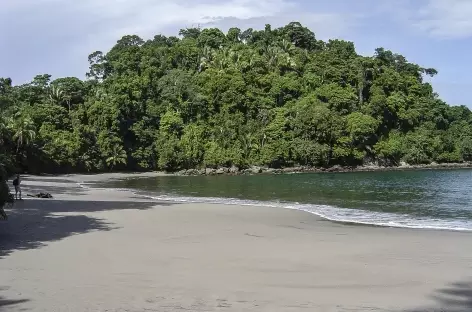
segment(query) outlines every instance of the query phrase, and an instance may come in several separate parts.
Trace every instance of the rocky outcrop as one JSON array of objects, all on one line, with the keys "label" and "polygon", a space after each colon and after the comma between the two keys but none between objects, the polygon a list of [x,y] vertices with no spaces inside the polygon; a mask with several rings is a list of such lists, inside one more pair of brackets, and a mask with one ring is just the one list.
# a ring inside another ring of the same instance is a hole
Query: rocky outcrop
[{"label": "rocky outcrop", "polygon": [[435,163],[419,165],[411,165],[403,162],[398,166],[383,166],[372,164],[354,167],[342,166],[337,165],[330,167],[317,167],[303,166],[280,168],[273,168],[254,166],[242,169],[235,166],[228,168],[228,167],[193,169],[182,170],[173,174],[182,176],[215,175],[243,175],[266,174],[277,174],[321,172],[358,172],[381,171],[421,170],[434,169],[445,169],[468,168],[472,168],[472,163],[447,163],[441,164]]}]

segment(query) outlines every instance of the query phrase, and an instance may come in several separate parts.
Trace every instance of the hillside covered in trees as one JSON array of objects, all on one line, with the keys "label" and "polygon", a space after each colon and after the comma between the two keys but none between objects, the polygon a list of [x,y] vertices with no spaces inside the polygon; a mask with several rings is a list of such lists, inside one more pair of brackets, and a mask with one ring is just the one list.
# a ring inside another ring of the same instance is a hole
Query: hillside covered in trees
[{"label": "hillside covered in trees", "polygon": [[472,113],[467,107],[449,106],[440,99],[430,84],[424,82],[425,75],[435,76],[437,70],[410,63],[405,57],[381,48],[377,48],[372,58],[357,55],[353,43],[340,40],[319,41],[312,31],[295,22],[273,30],[269,24],[262,30],[231,28],[226,34],[218,29],[182,29],[177,37],[156,36],[151,40],[146,41],[137,36],[123,36],[108,53],[94,52],[89,57],[90,68],[86,80],[71,77],[52,80],[48,74],[37,75],[30,83],[15,86],[9,78],[0,79],[0,161],[5,168],[34,172],[52,172],[130,170],[177,170],[193,168],[232,166],[243,168],[252,165],[276,167],[379,164],[396,166],[403,161],[410,164],[437,162],[459,162],[472,160]]}]

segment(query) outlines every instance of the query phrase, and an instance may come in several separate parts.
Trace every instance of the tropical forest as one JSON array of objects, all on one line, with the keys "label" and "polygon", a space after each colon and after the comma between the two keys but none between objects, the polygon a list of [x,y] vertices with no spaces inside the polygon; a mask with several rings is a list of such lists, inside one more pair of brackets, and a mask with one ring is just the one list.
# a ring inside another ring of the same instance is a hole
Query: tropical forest
[{"label": "tropical forest", "polygon": [[341,40],[318,41],[314,32],[297,22],[275,29],[268,25],[262,30],[230,28],[226,33],[216,28],[185,28],[174,36],[156,35],[153,39],[145,40],[135,35],[124,35],[108,52],[96,51],[88,56],[89,68],[84,79],[73,77],[51,79],[51,75],[40,73],[25,84],[17,85],[8,77],[0,78],[0,151],[1,175],[5,177],[13,172],[50,173],[159,170],[172,172],[189,169],[216,168],[247,168],[253,166],[269,168],[356,166],[372,164],[383,166],[397,166],[401,164],[460,163],[472,160],[472,113],[466,106],[451,106],[441,100],[427,80],[438,73],[435,69],[411,63],[403,56],[379,47],[369,56],[357,55],[354,43]]}]

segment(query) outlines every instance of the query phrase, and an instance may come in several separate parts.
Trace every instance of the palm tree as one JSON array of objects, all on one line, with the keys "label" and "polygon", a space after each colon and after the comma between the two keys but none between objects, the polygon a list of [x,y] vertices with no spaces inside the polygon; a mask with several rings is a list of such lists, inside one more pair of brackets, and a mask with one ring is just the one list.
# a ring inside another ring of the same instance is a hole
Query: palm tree
[{"label": "palm tree", "polygon": [[119,145],[114,145],[112,149],[111,154],[106,160],[107,165],[111,167],[109,168],[112,169],[117,165],[122,164],[126,164],[127,162],[127,155],[125,150]]},{"label": "palm tree", "polygon": [[28,145],[35,139],[36,135],[34,122],[29,117],[25,117],[17,116],[17,119],[11,118],[8,127],[13,133],[13,140],[17,142],[17,151],[19,150],[20,146],[24,145]]},{"label": "palm tree", "polygon": [[68,94],[58,86],[52,85],[50,89],[49,98],[50,102],[54,104],[60,105],[64,103],[65,101],[70,114],[71,108],[71,102],[73,97],[77,95],[78,94],[73,92],[70,94]]},{"label": "palm tree", "polygon": [[279,46],[283,52],[291,54],[295,49],[291,42],[290,42],[285,39],[284,39],[280,42]]},{"label": "palm tree", "polygon": [[241,54],[237,51],[231,50],[230,54],[230,58],[232,63],[237,70],[241,71],[243,63],[242,62],[242,58]]},{"label": "palm tree", "polygon": [[201,59],[200,57],[199,72],[200,72],[207,68],[214,62],[214,58],[215,54],[214,50],[207,46],[206,45],[203,49]]},{"label": "palm tree", "polygon": [[254,51],[253,51],[249,54],[238,54],[237,60],[236,62],[236,66],[240,68],[241,71],[245,71],[249,70],[254,67],[257,61],[258,54]]},{"label": "palm tree", "polygon": [[216,55],[214,60],[213,63],[214,68],[216,68],[220,71],[222,71],[228,68],[231,64],[232,58],[232,54],[233,52],[228,48],[224,48],[220,50],[221,52]]},{"label": "palm tree", "polygon": [[89,173],[93,167],[93,164],[92,159],[88,153],[84,154],[79,157],[80,163],[82,163],[82,164]]},{"label": "palm tree", "polygon": [[64,99],[64,92],[60,87],[53,85],[52,85],[50,90],[49,97],[50,101],[54,104],[61,104]]},{"label": "palm tree", "polygon": [[280,55],[279,58],[279,64],[286,67],[291,69],[296,67],[297,65],[295,61],[289,53],[282,53],[281,57]]},{"label": "palm tree", "polygon": [[278,57],[280,52],[278,48],[273,46],[269,46],[268,48],[267,46],[264,52],[267,60],[267,64],[269,65],[269,68],[276,67],[278,66]]},{"label": "palm tree", "polygon": [[284,66],[288,68],[293,68],[297,65],[292,55],[295,51],[295,47],[288,41],[284,39],[280,42],[279,47],[280,49],[279,54],[280,52],[279,58],[278,56],[280,65]]}]

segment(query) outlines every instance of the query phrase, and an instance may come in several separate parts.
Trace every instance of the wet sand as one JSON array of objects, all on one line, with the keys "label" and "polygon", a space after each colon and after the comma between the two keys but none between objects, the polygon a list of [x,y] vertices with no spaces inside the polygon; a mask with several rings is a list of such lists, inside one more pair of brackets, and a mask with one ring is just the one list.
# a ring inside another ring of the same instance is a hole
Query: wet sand
[{"label": "wet sand", "polygon": [[177,204],[166,202],[150,202],[129,192],[82,188],[76,183],[113,178],[108,176],[26,177],[23,183],[23,193],[45,191],[54,194],[54,199],[25,199],[9,211],[10,221],[0,223],[0,311],[256,311],[472,311],[472,233],[386,228],[332,223],[305,212],[275,208],[203,204]]}]

